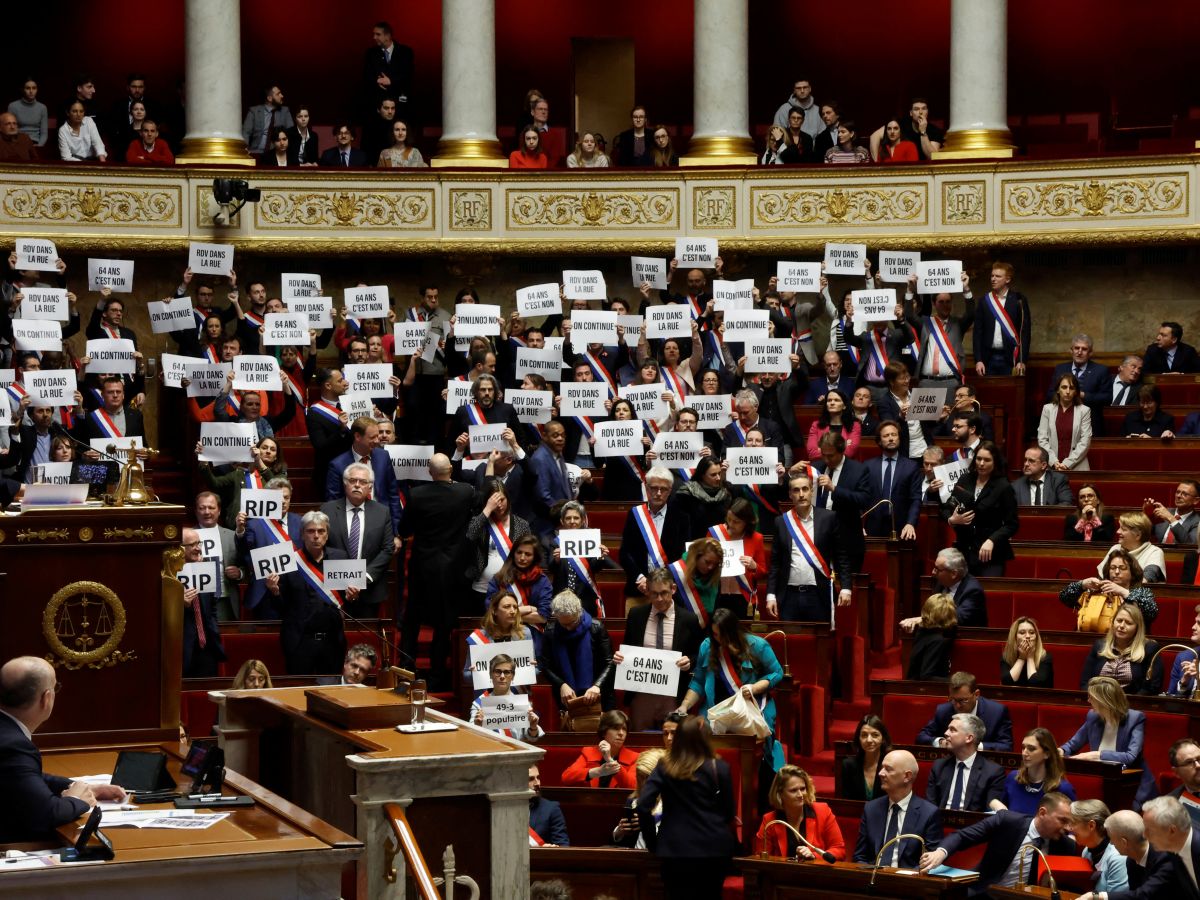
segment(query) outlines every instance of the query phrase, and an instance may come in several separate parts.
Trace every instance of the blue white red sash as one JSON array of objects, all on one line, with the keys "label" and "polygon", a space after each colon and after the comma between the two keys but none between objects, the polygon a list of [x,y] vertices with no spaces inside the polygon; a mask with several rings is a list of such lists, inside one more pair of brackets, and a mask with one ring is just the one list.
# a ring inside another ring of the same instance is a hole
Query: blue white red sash
[{"label": "blue white red sash", "polygon": [[103,322],[101,322],[100,327],[103,332],[107,334],[110,339],[120,339],[121,335],[119,327],[113,326]]},{"label": "blue white red sash", "polygon": [[290,390],[301,409],[305,409],[307,404],[308,399],[304,385],[302,374],[297,374],[295,370],[298,366],[283,370],[284,380],[286,387]]},{"label": "blue white red sash", "polygon": [[660,369],[660,376],[663,383],[668,390],[673,392],[677,401],[682,401],[688,394],[689,390],[685,381],[681,376],[664,364]]},{"label": "blue white red sash", "polygon": [[86,390],[90,393],[98,408],[104,406],[104,400],[103,395],[99,388],[95,387],[88,387]]},{"label": "blue white red sash", "polygon": [[97,428],[101,431],[103,436],[111,438],[118,438],[123,436],[123,434],[109,415],[104,409],[98,408],[89,413],[89,417]]},{"label": "blue white red sash", "polygon": [[6,386],[6,390],[15,405],[19,408],[20,402],[28,393],[26,389],[20,384],[13,382]]},{"label": "blue white red sash", "polygon": [[427,321],[427,314],[422,310],[415,307],[409,309],[407,316],[407,321],[423,322]]},{"label": "blue white red sash", "polygon": [[318,400],[311,405],[310,409],[315,412],[325,417],[341,427],[341,410],[337,407],[323,400]]},{"label": "blue white red sash", "polygon": [[877,366],[881,377],[883,376],[884,370],[889,361],[884,340],[879,335],[876,329],[872,328],[868,333],[869,349],[873,362]]},{"label": "blue white red sash", "polygon": [[493,643],[492,639],[483,628],[476,628],[467,638],[467,644],[481,645]]},{"label": "blue white red sash", "polygon": [[693,319],[698,319],[703,317],[704,313],[704,306],[700,303],[699,298],[688,294],[686,299]]},{"label": "blue white red sash", "polygon": [[594,379],[605,384],[608,392],[608,399],[612,400],[618,397],[617,386],[612,376],[600,360],[590,351],[585,351],[583,356],[593,374]]},{"label": "blue white red sash", "polygon": [[531,825],[528,829],[529,835],[529,847],[541,847],[545,845],[545,841],[534,830]]},{"label": "blue white red sash", "polygon": [[506,586],[516,595],[519,605],[529,607],[533,606],[531,599],[531,589],[523,587],[514,580],[512,583]]},{"label": "blue white red sash", "polygon": [[744,447],[746,442],[747,432],[741,425],[740,420],[734,419],[731,423],[731,428],[732,432],[736,438],[737,446]]},{"label": "blue white red sash", "polygon": [[248,310],[244,315],[245,319],[249,322],[256,328],[264,327],[265,321],[264,317]]},{"label": "blue white red sash", "polygon": [[920,336],[910,323],[905,322],[903,327],[907,330],[909,337],[906,348],[913,358],[914,362],[919,358],[920,348]]},{"label": "blue white red sash", "polygon": [[1019,352],[1020,342],[1016,328],[1002,301],[994,293],[989,292],[987,296],[990,310],[997,323],[1009,340],[1015,344]]},{"label": "blue white red sash", "polygon": [[64,428],[70,429],[74,427],[74,422],[70,410],[74,407],[58,407],[57,410],[60,422]]},{"label": "blue white red sash", "polygon": [[298,570],[303,578],[332,604],[341,609],[344,601],[340,591],[330,589],[325,585],[323,571],[310,561],[305,553],[297,552],[295,555],[297,560]]},{"label": "blue white red sash", "polygon": [[706,328],[701,331],[700,338],[702,343],[706,348],[704,354],[705,360],[716,359],[716,368],[718,368],[723,364],[723,357],[722,346],[719,335],[713,330]]},{"label": "blue white red sash", "polygon": [[470,424],[477,425],[485,425],[489,424],[485,414],[481,406],[477,403],[472,402],[465,405],[466,414]]},{"label": "blue white red sash", "polygon": [[[719,650],[717,675],[729,691],[731,696],[739,693],[744,686],[737,667],[734,662],[732,656],[727,648],[721,647]],[[752,699],[763,710],[767,701],[767,695],[763,694]],[[712,652],[712,644],[709,651]]]},{"label": "blue white red sash", "polygon": [[527,342],[523,338],[515,336],[510,335],[508,339],[510,342],[514,344],[518,347],[527,347]]},{"label": "blue white red sash", "polygon": [[595,435],[595,426],[591,417],[585,416],[573,416],[572,418],[578,425],[586,438],[590,439],[594,439]]},{"label": "blue white red sash", "polygon": [[813,337],[811,328],[797,332],[794,336],[792,344],[793,352],[802,357],[806,356],[804,351],[807,349],[805,345],[811,346],[813,342]]},{"label": "blue white red sash", "polygon": [[[762,486],[756,484],[746,485],[750,493],[753,500],[757,502],[765,509],[775,515],[780,514],[780,508],[775,504],[768,500],[762,490]],[[815,484],[815,476],[813,480]]]},{"label": "blue white red sash", "polygon": [[[753,607],[755,605],[756,593],[745,573],[734,577],[743,596],[749,605]],[[729,535],[727,530],[724,525],[716,525],[709,528],[709,532],[712,537],[719,541],[728,541],[732,540]]]},{"label": "blue white red sash", "polygon": [[671,470],[684,482],[691,481],[694,470],[686,468],[679,468]]},{"label": "blue white red sash", "polygon": [[952,461],[969,461],[971,457],[966,447],[956,450],[952,455]]},{"label": "blue white red sash", "polygon": [[218,350],[213,344],[206,344],[204,350],[205,358],[212,364],[219,364],[221,361]]},{"label": "blue white red sash", "polygon": [[841,336],[841,341],[849,356],[856,366],[860,365],[861,361],[861,353],[851,339],[847,337],[846,326],[847,322],[843,319],[838,321],[838,329]]},{"label": "blue white red sash", "polygon": [[640,504],[631,510],[634,520],[642,536],[647,552],[647,570],[667,566],[666,554],[659,534],[655,526],[647,504]]},{"label": "blue white red sash", "polygon": [[254,469],[246,470],[244,482],[244,487],[248,489],[263,489],[264,483],[260,472]]},{"label": "blue white red sash", "polygon": [[709,615],[700,599],[697,591],[691,584],[686,573],[686,564],[682,559],[669,564],[668,569],[688,608],[695,613],[702,627],[708,627]]},{"label": "blue white red sash", "polygon": [[295,546],[286,529],[286,520],[262,519],[261,522],[263,523],[267,538],[271,544],[289,544]]},{"label": "blue white red sash", "polygon": [[951,340],[940,319],[936,316],[931,316],[926,318],[929,325],[928,330],[937,351],[955,376],[961,380],[962,376],[961,364],[953,347]]},{"label": "blue white red sash", "polygon": [[511,552],[513,546],[513,542],[506,530],[500,523],[495,522],[489,518],[487,521],[491,542],[500,556],[502,560],[507,560]]},{"label": "blue white red sash", "polygon": [[794,510],[784,516],[784,520],[794,544],[814,570],[821,573],[827,580],[832,578],[830,567],[816,546],[811,535]]},{"label": "blue white red sash", "polygon": [[[564,560],[574,573],[578,579],[588,585],[596,599],[597,611],[597,618],[605,619],[605,613],[603,601],[591,571],[591,565],[588,559],[569,558]],[[559,547],[559,537],[555,535],[555,545]]]},{"label": "blue white red sash", "polygon": [[230,391],[226,396],[226,405],[228,413],[232,416],[236,417],[240,415],[241,404],[241,400],[237,391]]}]

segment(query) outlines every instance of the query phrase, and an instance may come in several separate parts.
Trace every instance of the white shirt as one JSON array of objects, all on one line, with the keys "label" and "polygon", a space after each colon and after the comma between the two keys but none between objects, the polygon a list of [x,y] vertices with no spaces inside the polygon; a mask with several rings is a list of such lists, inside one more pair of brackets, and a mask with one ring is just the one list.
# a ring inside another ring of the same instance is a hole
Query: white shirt
[{"label": "white shirt", "polygon": [[[995,321],[994,325],[991,349],[998,350],[1003,349],[1003,329],[1000,321]],[[997,298],[1002,309],[1005,303],[1007,295],[1007,290]],[[996,296],[993,292],[988,292],[994,297]]]},{"label": "white shirt", "polygon": [[1193,828],[1189,828],[1188,836],[1181,849],[1178,853],[1187,871],[1194,887],[1197,883],[1197,875],[1193,865],[1192,852],[1192,844],[1195,839],[1196,832]]},{"label": "white shirt", "polygon": [[[906,816],[913,795],[911,792],[902,799],[893,804],[889,798],[889,806],[885,815],[884,832],[885,837],[889,830],[889,820],[892,815],[892,805],[900,807],[896,813],[897,821],[895,829],[896,836],[905,833],[904,824]],[[881,865],[890,866],[895,866],[897,862],[897,854],[903,842],[898,842],[889,847],[881,861]]]},{"label": "white shirt", "polygon": [[824,508],[833,510],[833,492],[837,485],[840,478],[840,474],[844,467],[844,457],[835,469],[827,469],[825,473],[828,475],[831,482],[831,486],[828,490],[827,496],[825,500]]},{"label": "white shirt", "polygon": [[666,503],[656,512],[651,511],[650,516],[661,541],[663,530],[665,526]]},{"label": "white shirt", "polygon": [[[791,549],[790,567],[788,581],[788,586],[816,586],[815,572],[808,561],[796,546],[794,539],[789,541]],[[811,536],[814,531],[814,521],[811,509],[808,518],[800,520]]]},{"label": "white shirt", "polygon": [[[1027,848],[1017,852],[1004,874],[995,884],[999,886],[1011,887],[1017,885],[1023,864],[1027,869],[1030,856],[1037,856],[1032,849]],[[1027,832],[1019,847],[1042,837],[1035,827],[1036,819],[1032,819]]]},{"label": "white shirt", "polygon": [[77,135],[68,124],[64,124],[59,128],[58,144],[62,161],[82,161],[95,159],[102,155],[107,157],[107,152],[92,117],[85,117]]},{"label": "white shirt", "polygon": [[969,758],[962,760],[956,760],[954,764],[950,787],[944,807],[948,809],[952,807],[953,798],[955,790],[955,781],[959,778],[958,769],[960,764],[965,767],[962,773],[962,802],[965,808],[967,797],[967,789],[971,772],[978,755],[977,753],[973,753]]},{"label": "white shirt", "polygon": [[1118,723],[1105,720],[1102,736],[1098,750],[1102,752],[1105,751],[1115,751],[1117,748]]}]

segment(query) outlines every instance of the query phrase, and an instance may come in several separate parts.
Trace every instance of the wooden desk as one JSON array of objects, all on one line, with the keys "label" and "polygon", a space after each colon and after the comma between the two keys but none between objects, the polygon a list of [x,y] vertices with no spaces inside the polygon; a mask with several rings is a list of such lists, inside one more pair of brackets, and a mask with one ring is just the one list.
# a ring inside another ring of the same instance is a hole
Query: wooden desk
[{"label": "wooden desk", "polygon": [[969,882],[952,882],[938,877],[898,874],[896,869],[881,867],[877,872],[874,885],[870,885],[872,873],[871,867],[848,862],[829,864],[818,862],[795,863],[775,858],[746,857],[734,859],[734,864],[741,869],[745,880],[745,896],[771,900],[775,898],[843,898],[847,897],[902,898],[921,898],[947,900],[959,900],[966,897]]},{"label": "wooden desk", "polygon": [[[362,843],[239,775],[229,773],[224,794],[254,796],[256,807],[229,810],[229,818],[201,832],[138,828],[123,826],[103,829],[117,853],[113,861],[69,864],[0,874],[0,890],[6,898],[76,898],[85,896],[90,900],[121,900],[133,896],[171,897],[175,900],[210,900],[217,896],[330,898],[341,896],[343,868],[362,854]],[[46,772],[72,777],[113,771],[118,752],[116,748],[48,751],[42,756]],[[163,750],[170,756],[168,767],[180,787],[190,784],[190,779],[181,779],[179,745],[163,744],[120,749]],[[73,843],[84,818],[58,829],[64,846]],[[144,808],[171,808],[171,803]]]},{"label": "wooden desk", "polygon": [[[1050,900],[1052,893],[1048,887],[1034,886],[1012,887],[1002,887],[994,886],[988,889],[988,895],[999,900]],[[1058,895],[1061,900],[1076,900],[1081,894],[1065,890],[1060,888]]]},{"label": "wooden desk", "polygon": [[[529,848],[531,880],[561,879],[569,885],[577,897],[607,895],[629,900],[658,900],[664,896],[660,863],[657,857],[647,851],[615,848],[580,849],[579,848]],[[755,895],[746,893],[747,899]]]}]

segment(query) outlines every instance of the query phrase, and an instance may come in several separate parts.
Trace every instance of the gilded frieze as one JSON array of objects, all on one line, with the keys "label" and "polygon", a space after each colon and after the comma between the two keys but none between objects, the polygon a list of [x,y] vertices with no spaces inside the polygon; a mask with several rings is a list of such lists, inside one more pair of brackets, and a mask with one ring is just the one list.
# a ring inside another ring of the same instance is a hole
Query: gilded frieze
[{"label": "gilded frieze", "polygon": [[928,189],[924,183],[903,185],[874,185],[807,188],[751,187],[751,228],[760,228],[799,225],[811,226],[922,225],[928,222]]},{"label": "gilded frieze", "polygon": [[451,188],[449,192],[450,207],[449,226],[451,231],[490,231],[492,219],[491,214],[491,191],[484,189],[465,189]]},{"label": "gilded frieze", "polygon": [[693,187],[692,201],[693,213],[693,229],[707,229],[718,228],[731,229],[736,227],[736,189],[731,186],[720,186],[716,187]]},{"label": "gilded frieze", "polygon": [[1022,181],[1002,180],[1001,187],[1003,198],[1002,217],[1005,222],[1047,221],[1115,219],[1172,218],[1186,217],[1190,214],[1188,201],[1189,177],[1186,171],[1130,177],[1121,175]]},{"label": "gilded frieze", "polygon": [[122,187],[102,185],[78,185],[44,186],[10,184],[3,189],[3,199],[0,206],[7,221],[21,223],[131,225],[179,225],[181,188],[177,186],[158,186],[150,188]]},{"label": "gilded frieze", "polygon": [[987,213],[987,183],[981,179],[972,181],[948,181],[942,184],[942,203],[941,220],[943,225],[986,225]]},{"label": "gilded frieze", "polygon": [[510,189],[506,192],[508,228],[539,228],[572,226],[584,228],[616,227],[621,228],[679,228],[679,189],[639,191],[596,189],[541,191]]},{"label": "gilded frieze", "polygon": [[435,228],[434,191],[430,189],[404,190],[281,190],[264,188],[261,199],[255,206],[255,227],[262,230],[327,227],[365,229],[431,229]]}]

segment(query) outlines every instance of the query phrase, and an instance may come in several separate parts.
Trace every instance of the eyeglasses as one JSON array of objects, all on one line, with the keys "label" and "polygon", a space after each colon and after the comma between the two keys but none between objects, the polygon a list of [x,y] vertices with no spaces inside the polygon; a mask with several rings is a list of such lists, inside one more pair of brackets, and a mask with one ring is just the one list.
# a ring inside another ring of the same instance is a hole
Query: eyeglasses
[{"label": "eyeglasses", "polygon": [[1184,769],[1190,767],[1195,767],[1200,766],[1200,757],[1188,759],[1180,760],[1172,767],[1178,769]]},{"label": "eyeglasses", "polygon": [[351,477],[346,479],[347,484],[364,485],[368,485],[372,483],[372,479],[359,478],[355,478]]},{"label": "eyeglasses", "polygon": [[494,678],[510,678],[514,677],[514,672],[511,670],[496,670],[492,673]]}]

